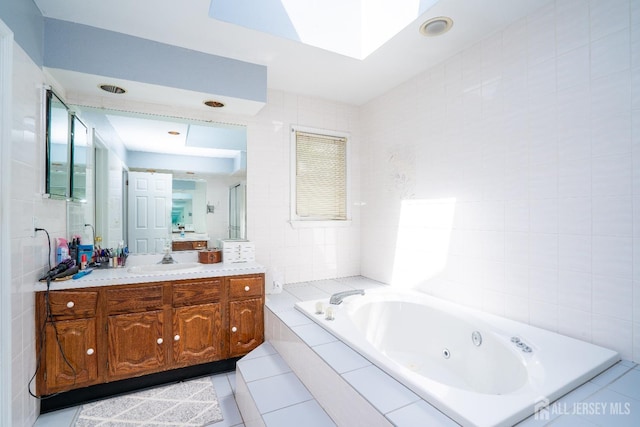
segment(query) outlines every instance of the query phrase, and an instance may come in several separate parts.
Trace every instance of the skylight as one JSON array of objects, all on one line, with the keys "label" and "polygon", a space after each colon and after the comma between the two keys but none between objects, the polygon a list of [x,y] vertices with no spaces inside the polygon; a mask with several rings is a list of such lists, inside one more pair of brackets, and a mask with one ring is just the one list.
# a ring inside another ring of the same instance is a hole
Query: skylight
[{"label": "skylight", "polygon": [[358,59],[364,59],[402,30],[419,16],[439,1],[437,0],[261,0],[211,0],[209,15],[212,18],[299,42]]}]

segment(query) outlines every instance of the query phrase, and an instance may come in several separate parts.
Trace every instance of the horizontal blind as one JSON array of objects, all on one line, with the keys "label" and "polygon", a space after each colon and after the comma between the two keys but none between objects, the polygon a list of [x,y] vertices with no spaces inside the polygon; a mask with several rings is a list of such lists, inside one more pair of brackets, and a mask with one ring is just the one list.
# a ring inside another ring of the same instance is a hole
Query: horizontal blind
[{"label": "horizontal blind", "polygon": [[345,220],[347,215],[346,210],[346,138],[296,131],[296,213],[300,218],[334,220]]}]

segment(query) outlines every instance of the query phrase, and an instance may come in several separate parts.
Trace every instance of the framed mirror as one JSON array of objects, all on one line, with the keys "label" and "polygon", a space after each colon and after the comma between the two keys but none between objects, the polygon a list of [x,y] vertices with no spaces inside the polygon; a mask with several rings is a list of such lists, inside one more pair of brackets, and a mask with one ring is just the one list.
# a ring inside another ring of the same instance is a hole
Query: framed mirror
[{"label": "framed mirror", "polygon": [[46,90],[46,159],[45,172],[46,176],[45,193],[49,194],[51,198],[67,198],[71,197],[70,179],[69,165],[71,161],[71,153],[70,124],[71,118],[68,108],[56,94],[50,90]]}]

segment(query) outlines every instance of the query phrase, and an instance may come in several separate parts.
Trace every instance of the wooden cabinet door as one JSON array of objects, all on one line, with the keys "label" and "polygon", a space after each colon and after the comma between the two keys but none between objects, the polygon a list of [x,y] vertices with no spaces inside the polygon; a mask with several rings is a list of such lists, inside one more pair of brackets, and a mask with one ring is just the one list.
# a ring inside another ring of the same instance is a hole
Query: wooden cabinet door
[{"label": "wooden cabinet door", "polygon": [[117,379],[136,376],[147,373],[162,370],[165,364],[165,352],[163,322],[163,310],[156,310],[137,313],[112,315],[108,319],[108,374],[111,379]]},{"label": "wooden cabinet door", "polygon": [[222,359],[223,333],[221,309],[220,302],[200,305],[181,307],[173,310],[173,362],[180,365],[191,365]]},{"label": "wooden cabinet door", "polygon": [[229,302],[230,353],[230,357],[240,356],[249,352],[263,342],[264,319],[263,314],[263,302],[262,298],[255,298]]},{"label": "wooden cabinet door", "polygon": [[92,384],[98,378],[96,346],[96,323],[95,318],[59,321],[54,324],[47,322],[45,333],[45,353],[46,361],[45,384],[46,390],[43,394],[50,394],[55,392]]}]

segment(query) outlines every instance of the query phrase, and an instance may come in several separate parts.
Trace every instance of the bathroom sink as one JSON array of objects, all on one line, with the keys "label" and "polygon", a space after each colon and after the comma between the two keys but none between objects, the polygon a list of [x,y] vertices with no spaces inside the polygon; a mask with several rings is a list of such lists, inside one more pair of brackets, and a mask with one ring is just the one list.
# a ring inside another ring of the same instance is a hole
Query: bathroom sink
[{"label": "bathroom sink", "polygon": [[195,262],[190,263],[185,263],[163,264],[146,264],[137,266],[133,266],[126,270],[130,273],[139,274],[162,274],[174,272],[187,272],[196,271],[202,268],[202,264]]}]

